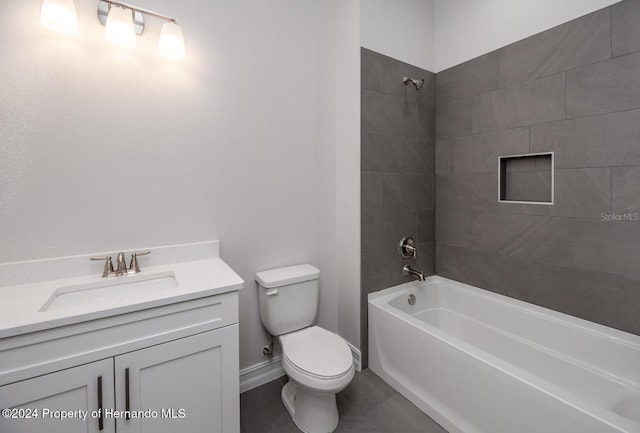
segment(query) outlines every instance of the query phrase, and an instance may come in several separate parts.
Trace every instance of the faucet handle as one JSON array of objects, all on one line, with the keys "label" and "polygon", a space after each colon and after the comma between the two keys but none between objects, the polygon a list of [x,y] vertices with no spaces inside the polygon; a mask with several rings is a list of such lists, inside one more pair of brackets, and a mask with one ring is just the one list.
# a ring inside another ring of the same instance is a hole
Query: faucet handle
[{"label": "faucet handle", "polygon": [[414,238],[408,236],[404,236],[401,240],[398,247],[398,250],[402,258],[408,259],[411,258],[416,259],[417,249]]},{"label": "faucet handle", "polygon": [[133,252],[131,255],[131,259],[129,269],[135,271],[136,273],[140,272],[140,268],[138,263],[137,256],[150,254],[152,252],[150,251],[144,251],[140,252]]},{"label": "faucet handle", "polygon": [[110,274],[114,273],[114,270],[112,262],[112,257],[110,256],[98,256],[96,257],[90,257],[90,261],[95,261],[104,260],[105,264],[102,276],[104,278],[108,277]]}]

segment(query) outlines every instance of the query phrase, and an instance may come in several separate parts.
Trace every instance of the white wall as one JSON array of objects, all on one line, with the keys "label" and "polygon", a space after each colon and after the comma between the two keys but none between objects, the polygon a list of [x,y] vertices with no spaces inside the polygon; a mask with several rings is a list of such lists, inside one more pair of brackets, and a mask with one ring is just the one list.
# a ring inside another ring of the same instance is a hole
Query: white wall
[{"label": "white wall", "polygon": [[[0,225],[0,262],[215,239],[221,240],[222,256],[247,282],[240,296],[241,368],[263,361],[261,350],[267,339],[259,319],[257,294],[253,276],[256,271],[301,262],[316,263],[322,270],[322,291],[319,324],[337,330],[338,281],[335,248],[337,244],[336,51],[341,49],[335,38],[336,3],[299,0],[213,2],[157,0],[137,0],[135,4],[177,17],[186,38],[187,60],[177,65],[158,60],[155,49],[160,22],[152,18],[133,53],[110,48],[103,40],[103,28],[96,22],[95,2],[76,0],[81,36],[67,39],[39,26],[40,0],[7,0],[0,15]],[[358,310],[349,313],[358,321]],[[359,141],[346,144],[359,147]]]},{"label": "white wall", "polygon": [[558,25],[618,2],[619,0],[537,0],[516,1],[511,0],[435,0],[435,72],[438,72]]},{"label": "white wall", "polygon": [[360,26],[361,46],[396,59],[433,72],[435,65],[434,48],[434,0],[360,0]]},{"label": "white wall", "polygon": [[336,118],[337,186],[337,239],[336,252],[338,279],[338,332],[356,347],[360,347],[360,315],[353,312],[360,312],[360,234],[360,96],[360,35],[359,28],[360,0],[337,0],[336,54],[337,70],[336,86],[337,92]]}]

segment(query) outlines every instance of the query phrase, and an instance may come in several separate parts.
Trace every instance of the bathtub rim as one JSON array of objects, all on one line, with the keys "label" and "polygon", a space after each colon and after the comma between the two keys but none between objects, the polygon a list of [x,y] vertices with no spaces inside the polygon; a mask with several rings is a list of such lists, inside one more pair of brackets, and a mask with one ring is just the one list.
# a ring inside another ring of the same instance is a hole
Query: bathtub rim
[{"label": "bathtub rim", "polygon": [[[608,339],[635,349],[640,350],[640,335],[635,334],[565,313],[514,298],[444,277],[436,275],[425,277],[425,282],[412,281],[374,292],[368,294],[368,302],[377,305],[388,304],[390,300],[395,299],[399,293],[412,289],[418,289],[432,284],[443,283],[469,292],[474,296],[489,299],[494,302],[505,304],[512,308],[540,317],[577,329],[584,331],[596,336]],[[390,307],[400,311],[405,314],[409,314],[390,305]]]}]

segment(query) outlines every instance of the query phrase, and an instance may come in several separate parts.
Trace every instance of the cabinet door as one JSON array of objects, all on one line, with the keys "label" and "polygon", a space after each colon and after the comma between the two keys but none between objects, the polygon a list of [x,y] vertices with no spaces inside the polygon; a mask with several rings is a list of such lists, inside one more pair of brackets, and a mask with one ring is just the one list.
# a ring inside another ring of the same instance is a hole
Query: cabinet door
[{"label": "cabinet door", "polygon": [[239,433],[239,426],[238,324],[203,333],[115,357],[116,391],[116,406],[119,411],[130,411],[130,419],[117,419],[117,433],[173,433],[177,432],[200,433]]},{"label": "cabinet door", "polygon": [[0,409],[11,408],[10,415],[15,415],[15,418],[7,418],[4,412],[0,417],[0,433],[115,433],[115,424],[113,418],[104,417],[104,409],[113,408],[114,397],[113,384],[113,359],[107,359],[7,385],[0,387]]}]

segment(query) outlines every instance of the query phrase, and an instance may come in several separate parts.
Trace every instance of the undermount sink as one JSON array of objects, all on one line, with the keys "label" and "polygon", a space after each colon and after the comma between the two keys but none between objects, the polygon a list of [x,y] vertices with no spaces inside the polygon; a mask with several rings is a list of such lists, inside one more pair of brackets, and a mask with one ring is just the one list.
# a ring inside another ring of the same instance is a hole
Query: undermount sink
[{"label": "undermount sink", "polygon": [[167,289],[177,288],[178,284],[174,272],[167,272],[144,275],[121,276],[109,278],[98,282],[68,286],[58,288],[54,292],[42,306],[39,311],[42,312],[86,305],[126,303],[139,296]]}]

